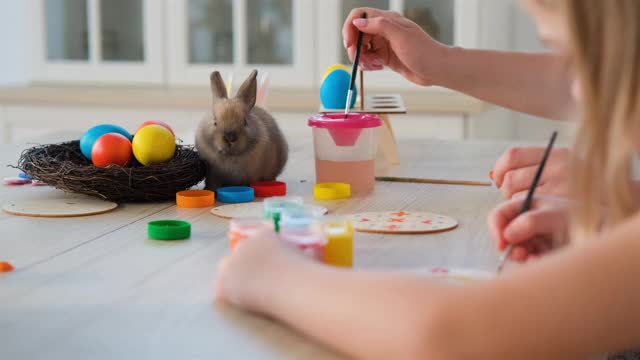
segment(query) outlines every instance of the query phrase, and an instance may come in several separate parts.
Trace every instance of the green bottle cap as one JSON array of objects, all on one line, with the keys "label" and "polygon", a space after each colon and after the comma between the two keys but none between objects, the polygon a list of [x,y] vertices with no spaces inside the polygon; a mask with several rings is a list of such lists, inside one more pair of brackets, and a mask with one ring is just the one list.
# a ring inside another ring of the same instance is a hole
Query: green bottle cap
[{"label": "green bottle cap", "polygon": [[148,222],[148,234],[149,238],[157,240],[181,240],[189,238],[191,233],[191,224],[187,222],[178,220],[160,220],[156,221]]}]

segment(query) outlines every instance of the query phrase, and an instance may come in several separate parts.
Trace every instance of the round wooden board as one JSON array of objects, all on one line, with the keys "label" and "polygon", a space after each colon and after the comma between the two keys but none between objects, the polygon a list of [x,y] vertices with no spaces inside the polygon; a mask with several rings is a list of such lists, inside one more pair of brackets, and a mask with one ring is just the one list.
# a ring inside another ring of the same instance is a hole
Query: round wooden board
[{"label": "round wooden board", "polygon": [[3,206],[3,210],[10,214],[20,216],[57,218],[95,215],[105,213],[115,209],[118,205],[115,203],[97,199],[89,198],[61,198],[57,199],[19,200],[8,203]]},{"label": "round wooden board", "polygon": [[[253,202],[251,203],[232,204],[215,207],[210,211],[214,215],[225,219],[242,218],[259,218],[263,217],[263,202]],[[313,211],[323,215],[328,214],[328,209],[326,208],[315,205],[309,205]]]},{"label": "round wooden board", "polygon": [[438,232],[449,230],[457,227],[458,223],[455,219],[442,215],[426,212],[415,212],[395,211],[393,212],[376,212],[360,213],[352,215],[351,218],[355,230],[361,232],[399,234],[422,234]]}]

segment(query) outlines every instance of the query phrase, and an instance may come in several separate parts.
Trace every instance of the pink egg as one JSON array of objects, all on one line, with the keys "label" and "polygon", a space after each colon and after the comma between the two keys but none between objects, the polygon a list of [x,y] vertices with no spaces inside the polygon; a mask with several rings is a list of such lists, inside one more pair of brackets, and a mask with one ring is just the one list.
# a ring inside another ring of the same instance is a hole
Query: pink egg
[{"label": "pink egg", "polygon": [[175,134],[171,127],[166,123],[161,121],[155,120],[149,120],[144,122],[137,128],[136,133],[142,128],[148,125],[158,125],[164,127],[169,130],[174,137],[175,137]]}]

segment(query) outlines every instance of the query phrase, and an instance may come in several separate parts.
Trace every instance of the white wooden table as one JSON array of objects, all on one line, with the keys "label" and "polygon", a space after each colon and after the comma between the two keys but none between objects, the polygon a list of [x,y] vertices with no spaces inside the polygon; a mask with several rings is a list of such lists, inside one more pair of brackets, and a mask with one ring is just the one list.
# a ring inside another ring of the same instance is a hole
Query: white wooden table
[{"label": "white wooden table", "polygon": [[[212,286],[218,260],[228,253],[227,221],[212,216],[207,209],[177,209],[173,203],[121,205],[115,212],[91,217],[60,219],[18,217],[0,213],[0,260],[11,262],[17,270],[0,276],[0,359],[267,359],[338,358],[332,352],[273,322],[214,303]],[[421,236],[355,235],[355,268],[406,270],[440,265],[485,270],[494,270],[498,255],[490,244],[486,223],[486,213],[501,200],[498,191],[492,187],[378,183],[375,193],[369,197],[324,204],[334,213],[345,214],[362,211],[421,210],[445,214],[460,220],[460,226],[453,231]],[[487,173],[506,146],[486,143],[424,142],[400,142],[401,167],[380,169],[387,175],[475,180],[487,181]],[[291,194],[302,195],[310,202],[313,179],[312,149],[308,139],[299,139],[291,148],[291,160],[283,177],[288,183]],[[192,222],[192,238],[181,242],[157,242],[146,238],[146,223],[152,220],[177,218]],[[61,192],[50,188],[1,186],[0,204],[12,199],[62,196]],[[3,165],[16,163],[19,151],[17,147],[0,147],[0,176],[16,176],[18,172]]]}]

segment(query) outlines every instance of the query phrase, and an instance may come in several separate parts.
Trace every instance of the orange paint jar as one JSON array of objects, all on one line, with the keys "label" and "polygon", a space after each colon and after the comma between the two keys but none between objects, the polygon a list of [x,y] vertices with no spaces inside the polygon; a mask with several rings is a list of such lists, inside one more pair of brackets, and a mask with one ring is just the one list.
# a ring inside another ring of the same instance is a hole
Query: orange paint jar
[{"label": "orange paint jar", "polygon": [[239,218],[237,219],[232,219],[230,222],[228,236],[231,250],[233,251],[237,245],[239,243],[251,237],[264,230],[269,230],[273,231],[273,226],[268,222],[263,219],[245,218],[246,219]]}]

